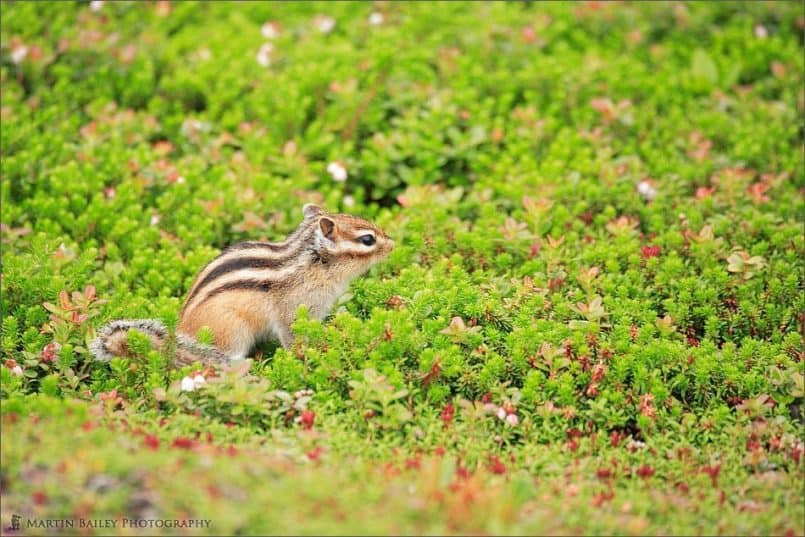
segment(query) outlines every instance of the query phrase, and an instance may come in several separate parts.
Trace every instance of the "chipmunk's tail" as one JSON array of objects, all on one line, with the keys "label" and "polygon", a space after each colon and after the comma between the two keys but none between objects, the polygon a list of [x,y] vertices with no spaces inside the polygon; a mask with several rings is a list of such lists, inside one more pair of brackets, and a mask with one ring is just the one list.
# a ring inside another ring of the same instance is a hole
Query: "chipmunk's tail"
[{"label": "chipmunk's tail", "polygon": [[[153,348],[163,350],[168,340],[173,337],[165,326],[160,321],[149,319],[140,319],[136,320],[119,320],[108,323],[99,332],[97,337],[90,345],[89,350],[96,360],[107,361],[116,356],[132,358],[133,354],[128,344],[128,332],[133,329],[143,333],[150,338]],[[222,365],[230,362],[230,357],[225,353],[213,347],[204,345],[185,335],[177,334],[175,338],[174,353],[175,365],[180,367],[188,364],[199,363],[207,365]]]}]

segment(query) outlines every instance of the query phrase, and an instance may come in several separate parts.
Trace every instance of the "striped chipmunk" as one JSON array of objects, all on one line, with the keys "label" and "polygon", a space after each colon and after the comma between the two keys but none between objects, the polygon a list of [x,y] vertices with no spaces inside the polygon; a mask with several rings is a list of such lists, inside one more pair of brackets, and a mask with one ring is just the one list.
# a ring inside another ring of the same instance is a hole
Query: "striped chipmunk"
[{"label": "striped chipmunk", "polygon": [[[307,304],[312,318],[323,320],[352,280],[386,257],[393,249],[394,243],[383,231],[369,221],[346,214],[332,214],[313,204],[303,206],[304,221],[282,243],[244,242],[230,246],[201,270],[189,292],[183,306],[175,336],[158,320],[118,320],[105,325],[89,349],[97,360],[107,361],[114,356],[132,356],[128,346],[128,330],[135,329],[149,336],[155,348],[161,348],[167,342],[173,346],[175,361],[179,366],[192,363],[219,364],[246,357],[258,342],[273,336],[287,349],[294,342],[291,328],[298,306]],[[212,331],[214,348],[198,343],[194,338],[203,326]]]}]

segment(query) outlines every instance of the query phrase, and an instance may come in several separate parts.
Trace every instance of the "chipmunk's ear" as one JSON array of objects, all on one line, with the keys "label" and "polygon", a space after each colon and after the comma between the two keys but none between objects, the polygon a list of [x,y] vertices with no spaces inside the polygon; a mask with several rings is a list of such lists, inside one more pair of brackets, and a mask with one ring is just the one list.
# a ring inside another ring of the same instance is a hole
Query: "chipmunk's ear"
[{"label": "chipmunk's ear", "polygon": [[321,217],[319,220],[319,226],[322,233],[325,238],[332,240],[333,238],[335,226],[335,222],[331,219],[327,217]]},{"label": "chipmunk's ear", "polygon": [[304,218],[310,218],[317,215],[321,214],[324,212],[320,206],[310,203],[303,206],[303,214]]}]

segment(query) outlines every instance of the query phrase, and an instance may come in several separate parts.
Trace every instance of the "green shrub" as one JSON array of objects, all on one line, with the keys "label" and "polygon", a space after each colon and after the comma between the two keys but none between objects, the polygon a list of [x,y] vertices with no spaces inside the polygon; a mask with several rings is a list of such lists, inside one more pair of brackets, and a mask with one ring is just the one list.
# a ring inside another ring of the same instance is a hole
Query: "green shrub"
[{"label": "green shrub", "polygon": [[[5,412],[68,422],[135,423],[163,442],[191,445],[206,432],[264,455],[276,449],[330,470],[353,463],[373,477],[360,489],[375,498],[399,492],[366,468],[404,454],[408,470],[423,471],[420,454],[441,449],[457,459],[433,473],[486,469],[482,481],[496,491],[489,517],[458,524],[462,507],[440,503],[449,479],[427,498],[453,515],[413,513],[396,531],[537,531],[522,520],[562,477],[559,469],[579,464],[586,472],[573,514],[563,511],[556,533],[802,532],[802,509],[784,514],[801,482],[803,391],[802,339],[805,171],[802,166],[802,17],[795,3],[323,3],[106,3],[96,12],[83,3],[2,3],[0,82],[2,86],[2,396]],[[298,224],[306,201],[371,218],[398,243],[389,258],[351,286],[329,319],[318,323],[300,309],[293,350],[268,343],[255,351],[249,371],[171,370],[169,351],[157,352],[142,333],[129,335],[136,358],[94,363],[86,350],[100,325],[117,318],[156,318],[175,328],[184,296],[198,271],[226,245],[242,240],[280,240]],[[700,522],[679,515],[687,499],[665,510],[647,506],[634,482],[659,483],[658,503],[669,506],[689,481],[717,482],[719,463],[725,474],[719,494],[708,487]],[[265,513],[234,514],[221,508],[227,531],[255,532]],[[618,515],[608,495],[615,490],[647,516]],[[18,440],[4,454],[17,472],[31,444]],[[785,485],[778,496],[758,475],[773,471]],[[337,160],[349,171],[346,181],[335,181],[326,168]],[[237,482],[263,493],[233,461]],[[623,465],[613,489],[604,476],[612,464]],[[149,469],[174,463],[173,455],[155,454]],[[280,23],[274,39],[260,35],[267,20]],[[342,486],[361,479],[338,470],[332,478]],[[35,424],[4,422],[4,429],[40,431]],[[96,513],[121,512],[122,506],[109,499]],[[332,17],[335,26],[323,33],[317,14]],[[137,456],[122,455],[120,479]],[[111,459],[115,450],[101,445],[97,457]],[[696,451],[696,465],[683,461],[685,449]],[[273,482],[298,494],[287,476]],[[75,507],[73,500],[58,495],[59,508]],[[600,505],[614,510],[596,523]],[[162,482],[163,496],[182,493]],[[527,476],[548,475],[544,487]],[[511,497],[517,517],[502,508]],[[207,501],[192,496],[195,513]]]}]

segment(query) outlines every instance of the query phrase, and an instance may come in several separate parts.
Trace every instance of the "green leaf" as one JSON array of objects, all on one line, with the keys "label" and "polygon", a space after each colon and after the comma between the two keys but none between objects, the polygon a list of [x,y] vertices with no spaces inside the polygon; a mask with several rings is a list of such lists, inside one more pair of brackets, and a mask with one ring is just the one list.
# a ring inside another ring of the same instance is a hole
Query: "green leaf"
[{"label": "green leaf", "polygon": [[694,51],[692,58],[691,71],[695,79],[708,83],[714,87],[718,82],[719,74],[717,65],[709,54],[704,50],[700,48]]}]

